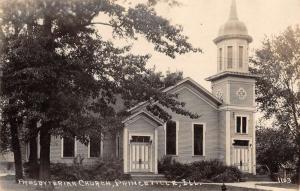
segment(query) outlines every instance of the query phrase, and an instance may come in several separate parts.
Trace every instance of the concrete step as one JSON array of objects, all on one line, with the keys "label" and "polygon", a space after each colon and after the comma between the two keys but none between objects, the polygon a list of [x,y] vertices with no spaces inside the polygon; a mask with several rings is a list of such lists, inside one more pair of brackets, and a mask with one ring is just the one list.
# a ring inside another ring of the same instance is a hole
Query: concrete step
[{"label": "concrete step", "polygon": [[144,173],[146,174],[140,173],[133,173],[135,174],[131,174],[132,180],[137,181],[165,181],[166,179],[164,175],[162,174],[152,174]]}]

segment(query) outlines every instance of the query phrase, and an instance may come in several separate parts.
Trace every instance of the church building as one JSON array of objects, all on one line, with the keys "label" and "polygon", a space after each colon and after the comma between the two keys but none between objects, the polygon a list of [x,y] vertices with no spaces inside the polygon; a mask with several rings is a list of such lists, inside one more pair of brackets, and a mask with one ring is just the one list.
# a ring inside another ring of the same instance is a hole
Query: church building
[{"label": "church building", "polygon": [[158,174],[158,161],[165,156],[170,156],[179,162],[186,163],[202,160],[212,160],[217,159],[224,162],[224,164],[236,166],[243,172],[256,174],[255,125],[255,114],[256,110],[255,97],[255,76],[249,73],[248,62],[248,51],[252,38],[248,33],[246,25],[238,19],[235,0],[233,0],[228,21],[220,27],[218,35],[214,40],[216,46],[217,66],[217,73],[207,78],[211,83],[212,92],[207,90],[191,78],[186,78],[163,91],[169,93],[177,93],[179,100],[186,103],[186,109],[201,116],[197,120],[174,113],[169,109],[164,109],[172,116],[172,120],[166,123],[146,110],[148,102],[143,102],[128,110],[130,114],[123,122],[124,126],[120,134],[110,137],[106,137],[102,140],[91,140],[87,147],[75,139],[67,139],[56,137],[51,137],[50,156],[51,162],[72,163],[77,156],[82,156],[84,164],[92,164],[101,157],[110,157],[123,159],[124,173],[133,173],[137,172]]},{"label": "church building", "polygon": [[186,78],[175,85],[164,90],[166,92],[179,94],[178,99],[186,103],[186,109],[202,116],[198,119],[194,119],[174,113],[166,109],[172,116],[172,121],[164,123],[146,110],[147,102],[130,109],[131,115],[124,122],[123,141],[123,150],[124,172],[128,173],[135,172],[150,172],[157,173],[157,161],[165,156],[170,156],[176,160],[185,163],[201,160],[210,160],[217,159],[224,162],[227,165],[233,165],[238,167],[241,171],[256,174],[255,127],[255,80],[256,76],[250,74],[248,67],[248,50],[249,45],[252,41],[252,37],[248,33],[247,28],[243,22],[239,21],[237,14],[236,4],[235,0],[233,0],[231,7],[229,18],[225,24],[219,28],[218,36],[213,40],[217,47],[217,73],[205,79],[211,82],[212,93],[190,78]]}]

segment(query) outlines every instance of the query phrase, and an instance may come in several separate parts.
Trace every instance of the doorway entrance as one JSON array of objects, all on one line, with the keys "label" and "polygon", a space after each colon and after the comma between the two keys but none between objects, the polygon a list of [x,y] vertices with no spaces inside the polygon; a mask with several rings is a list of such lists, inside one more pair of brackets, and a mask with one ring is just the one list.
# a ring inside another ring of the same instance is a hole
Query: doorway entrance
[{"label": "doorway entrance", "polygon": [[234,140],[233,147],[233,165],[243,172],[245,172],[250,173],[251,161],[251,151],[248,140]]},{"label": "doorway entrance", "polygon": [[131,136],[130,145],[130,166],[131,172],[151,172],[152,168],[152,151],[152,142],[150,138],[150,136]]}]

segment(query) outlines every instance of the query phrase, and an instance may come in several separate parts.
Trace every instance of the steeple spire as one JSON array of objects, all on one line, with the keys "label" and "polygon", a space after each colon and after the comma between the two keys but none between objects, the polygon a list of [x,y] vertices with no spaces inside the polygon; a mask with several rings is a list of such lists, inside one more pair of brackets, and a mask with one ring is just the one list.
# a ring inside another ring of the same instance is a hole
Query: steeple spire
[{"label": "steeple spire", "polygon": [[230,10],[229,20],[238,20],[237,11],[236,4],[236,0],[232,0],[232,2]]}]

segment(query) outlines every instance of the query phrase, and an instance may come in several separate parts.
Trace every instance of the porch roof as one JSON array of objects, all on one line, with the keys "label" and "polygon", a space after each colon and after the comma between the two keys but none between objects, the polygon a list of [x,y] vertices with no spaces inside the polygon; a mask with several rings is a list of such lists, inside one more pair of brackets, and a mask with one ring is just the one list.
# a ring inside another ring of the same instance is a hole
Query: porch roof
[{"label": "porch roof", "polygon": [[123,124],[128,122],[134,118],[139,115],[144,115],[146,116],[157,123],[159,125],[163,125],[164,123],[164,121],[163,121],[149,112],[144,110],[142,110],[140,111],[135,113],[131,115],[122,121]]}]

